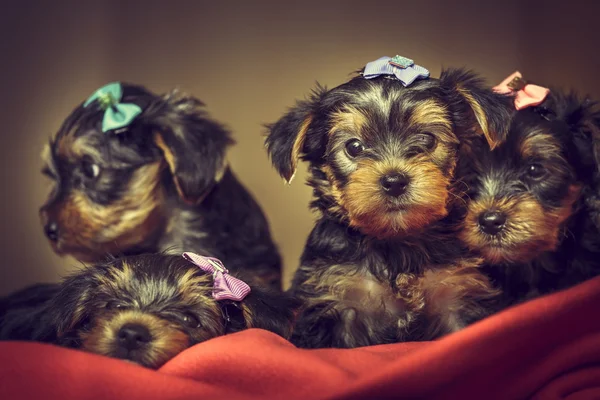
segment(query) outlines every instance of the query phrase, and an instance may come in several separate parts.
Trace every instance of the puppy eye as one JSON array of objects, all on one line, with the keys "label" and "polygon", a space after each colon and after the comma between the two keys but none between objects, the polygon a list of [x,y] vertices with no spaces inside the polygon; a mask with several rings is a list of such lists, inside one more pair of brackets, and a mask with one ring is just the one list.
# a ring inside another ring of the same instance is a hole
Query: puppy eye
[{"label": "puppy eye", "polygon": [[186,325],[187,326],[191,328],[199,328],[201,324],[200,323],[197,317],[191,314],[188,313],[183,315],[182,319],[183,321]]},{"label": "puppy eye", "polygon": [[530,164],[527,168],[527,176],[532,179],[534,180],[538,180],[542,178],[546,175],[546,171],[544,167],[542,165],[538,164]]},{"label": "puppy eye", "polygon": [[425,149],[430,150],[434,148],[436,144],[436,139],[434,135],[430,133],[426,132],[422,132],[424,133],[418,133],[415,138],[415,142],[424,147]]},{"label": "puppy eye", "polygon": [[430,151],[435,148],[437,141],[434,135],[427,132],[424,132],[415,134],[412,144],[408,150],[406,156],[410,158],[422,153],[426,151]]},{"label": "puppy eye", "polygon": [[90,318],[88,317],[81,322],[81,328],[84,330],[89,330],[92,325],[92,322]]},{"label": "puppy eye", "polygon": [[350,157],[354,158],[361,154],[364,150],[364,146],[359,139],[351,139],[346,143],[345,148],[347,153]]},{"label": "puppy eye", "polygon": [[82,161],[81,166],[81,170],[85,176],[89,179],[96,179],[99,175],[101,171],[100,167],[96,164],[92,162],[92,160],[87,158]]}]

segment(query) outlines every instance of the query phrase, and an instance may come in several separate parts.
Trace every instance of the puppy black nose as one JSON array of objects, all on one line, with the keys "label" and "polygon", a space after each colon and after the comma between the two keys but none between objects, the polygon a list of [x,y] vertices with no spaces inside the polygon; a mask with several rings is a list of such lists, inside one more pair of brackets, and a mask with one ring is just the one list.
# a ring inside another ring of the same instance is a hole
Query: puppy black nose
[{"label": "puppy black nose", "polygon": [[388,174],[381,178],[380,181],[381,185],[386,193],[390,196],[397,197],[401,195],[405,192],[407,187],[409,183],[409,179],[406,175],[400,174]]},{"label": "puppy black nose", "polygon": [[146,344],[150,342],[152,338],[149,330],[145,327],[141,325],[137,324],[126,324],[118,331],[117,336],[119,345],[129,350],[133,350],[137,349]]},{"label": "puppy black nose", "polygon": [[59,237],[59,233],[58,226],[55,222],[51,221],[50,221],[44,226],[44,231],[49,240],[53,241],[57,241]]},{"label": "puppy black nose", "polygon": [[500,232],[503,228],[506,221],[506,216],[504,213],[497,211],[486,211],[479,216],[479,225],[482,231],[490,235],[494,235]]}]

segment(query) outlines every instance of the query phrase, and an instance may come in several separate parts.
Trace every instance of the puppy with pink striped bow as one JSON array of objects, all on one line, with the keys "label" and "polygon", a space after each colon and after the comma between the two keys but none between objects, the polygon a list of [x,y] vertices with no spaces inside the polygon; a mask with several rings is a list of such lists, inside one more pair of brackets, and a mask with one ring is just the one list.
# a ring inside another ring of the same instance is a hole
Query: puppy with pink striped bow
[{"label": "puppy with pink striped bow", "polygon": [[[51,343],[125,360],[150,368],[157,368],[188,347],[215,337],[251,328],[266,329],[287,339],[291,334],[293,314],[296,307],[295,300],[262,285],[255,285],[252,280],[232,275],[219,260],[185,252],[183,256],[156,254],[149,254],[125,257],[86,268],[65,279],[47,302],[32,313],[21,313],[6,316],[1,330],[3,339],[10,338],[11,333],[20,334],[19,338]],[[23,331],[29,331],[28,338],[23,338]]]}]

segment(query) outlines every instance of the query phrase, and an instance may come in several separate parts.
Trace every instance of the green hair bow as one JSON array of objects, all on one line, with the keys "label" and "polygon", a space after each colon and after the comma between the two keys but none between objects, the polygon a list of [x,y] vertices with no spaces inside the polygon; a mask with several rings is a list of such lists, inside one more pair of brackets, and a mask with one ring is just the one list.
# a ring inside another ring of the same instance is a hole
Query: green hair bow
[{"label": "green hair bow", "polygon": [[104,132],[128,126],[143,110],[137,105],[132,103],[120,103],[122,96],[122,88],[120,82],[113,82],[102,87],[93,93],[84,103],[82,107],[86,107],[93,102],[97,101],[102,109],[105,110],[102,125],[102,131]]}]

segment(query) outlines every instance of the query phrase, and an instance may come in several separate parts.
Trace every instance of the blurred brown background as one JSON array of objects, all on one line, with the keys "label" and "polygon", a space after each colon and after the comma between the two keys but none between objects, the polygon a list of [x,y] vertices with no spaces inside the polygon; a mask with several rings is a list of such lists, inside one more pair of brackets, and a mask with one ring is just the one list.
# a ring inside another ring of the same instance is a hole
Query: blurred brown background
[{"label": "blurred brown background", "polygon": [[311,192],[303,183],[306,175],[302,169],[291,186],[285,186],[270,165],[263,149],[262,123],[275,121],[294,100],[307,94],[316,80],[331,87],[344,82],[352,71],[381,56],[407,55],[438,77],[441,66],[470,66],[497,83],[518,68],[529,79],[577,89],[600,98],[600,61],[598,24],[600,2],[556,1],[325,1],[318,2],[141,0],[135,1],[30,1],[3,1],[0,19],[0,114],[2,123],[0,153],[2,180],[0,243],[2,251],[0,294],[36,281],[56,280],[78,262],[54,256],[39,227],[37,209],[45,199],[48,183],[39,172],[41,147],[75,106],[101,85],[114,80],[136,82],[160,93],[179,86],[203,100],[215,118],[227,124],[234,131],[238,144],[229,154],[233,168],[266,210],[276,239],[284,255],[289,281],[314,218],[307,208]]}]

